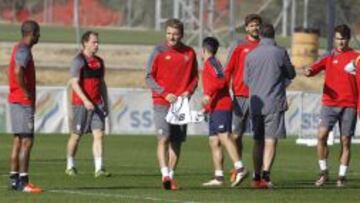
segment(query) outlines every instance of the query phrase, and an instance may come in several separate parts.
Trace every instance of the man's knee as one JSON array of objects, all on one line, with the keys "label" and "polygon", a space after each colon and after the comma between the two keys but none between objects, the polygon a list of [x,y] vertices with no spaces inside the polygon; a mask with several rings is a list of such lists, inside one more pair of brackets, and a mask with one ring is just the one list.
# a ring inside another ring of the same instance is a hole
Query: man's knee
[{"label": "man's knee", "polygon": [[341,143],[343,148],[345,149],[349,149],[351,145],[351,137],[349,136],[341,136]]},{"label": "man's knee", "polygon": [[318,132],[318,139],[319,141],[324,143],[324,142],[326,143],[328,138],[329,132],[328,128],[324,126],[320,126]]},{"label": "man's knee", "polygon": [[21,140],[21,146],[22,148],[26,148],[27,149],[32,147],[33,143],[33,137],[22,137]]},{"label": "man's knee", "polygon": [[217,136],[213,136],[209,138],[209,146],[213,149],[217,148],[221,146],[220,140]]},{"label": "man's knee", "polygon": [[158,145],[166,145],[170,143],[170,137],[168,136],[159,136],[158,139]]},{"label": "man's knee", "polygon": [[104,136],[104,132],[102,130],[98,129],[94,130],[92,132],[94,140],[102,140]]}]

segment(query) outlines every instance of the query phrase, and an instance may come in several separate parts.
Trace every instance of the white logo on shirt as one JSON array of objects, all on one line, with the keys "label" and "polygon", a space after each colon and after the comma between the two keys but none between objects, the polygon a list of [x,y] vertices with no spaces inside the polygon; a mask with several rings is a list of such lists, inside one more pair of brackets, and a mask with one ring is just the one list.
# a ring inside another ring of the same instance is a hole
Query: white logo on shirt
[{"label": "white logo on shirt", "polygon": [[333,59],[333,64],[337,64],[338,62],[339,61],[335,59],[334,61]]},{"label": "white logo on shirt", "polygon": [[187,55],[185,55],[184,58],[185,61],[187,61],[191,58]]},{"label": "white logo on shirt", "polygon": [[170,54],[169,56],[168,54],[165,58],[166,60],[170,60],[171,58]]},{"label": "white logo on shirt", "polygon": [[224,128],[224,125],[221,125],[217,128],[222,129]]},{"label": "white logo on shirt", "polygon": [[247,48],[243,50],[245,51],[243,52],[249,52],[249,49]]}]

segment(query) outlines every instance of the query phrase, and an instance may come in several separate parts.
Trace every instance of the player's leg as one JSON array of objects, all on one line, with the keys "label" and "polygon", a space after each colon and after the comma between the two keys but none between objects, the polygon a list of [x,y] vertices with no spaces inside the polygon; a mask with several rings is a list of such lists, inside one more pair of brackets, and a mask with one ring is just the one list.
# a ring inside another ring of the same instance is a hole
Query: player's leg
[{"label": "player's leg", "polygon": [[234,130],[232,134],[234,140],[236,145],[238,156],[239,154],[240,159],[242,159],[243,143],[243,136],[244,132],[245,132],[249,117],[249,105],[246,97],[235,97],[233,101],[233,106],[234,106],[233,110],[234,114]]},{"label": "player's leg", "polygon": [[75,157],[77,152],[81,136],[77,134],[73,133],[71,133],[67,144],[67,163],[65,173],[70,176],[75,176],[77,173],[75,161]]},{"label": "player's leg", "polygon": [[19,154],[19,181],[18,190],[25,192],[35,193],[39,193],[43,192],[43,190],[37,186],[36,186],[29,181],[29,168],[30,156],[33,145],[34,139],[34,135],[29,133],[22,133],[24,134],[20,134],[20,140],[21,144]]},{"label": "player's leg", "polygon": [[106,172],[104,161],[104,144],[105,132],[104,134],[105,128],[105,115],[103,111],[102,110],[103,108],[101,104],[100,106],[96,106],[96,109],[92,112],[91,112],[89,117],[90,127],[92,129],[93,139],[93,147],[92,145],[94,161],[95,169],[95,177],[110,177],[111,175],[112,174],[107,171]]},{"label": "player's leg", "polygon": [[220,186],[224,184],[224,175],[223,166],[224,158],[223,154],[222,147],[219,137],[217,135],[217,128],[215,124],[214,126],[214,119],[212,115],[210,113],[209,126],[209,145],[212,157],[213,164],[214,170],[214,175],[213,179],[203,183],[202,185],[206,187],[209,186]]},{"label": "player's leg", "polygon": [[156,152],[161,174],[162,176],[162,185],[163,189],[167,190],[171,190],[171,180],[169,172],[169,156],[170,134],[170,124],[167,123],[164,119],[168,111],[168,107],[167,106],[159,105],[155,105],[153,106],[154,116],[154,122],[156,130],[157,136],[157,150]]},{"label": "player's leg", "polygon": [[73,117],[71,127],[71,132],[68,139],[66,153],[67,151],[67,159],[65,173],[66,174],[70,176],[75,176],[77,175],[77,171],[75,159],[79,144],[81,137],[81,136],[85,131],[87,119],[87,113],[88,113],[84,106],[78,105],[73,105],[72,108],[72,113]]},{"label": "player's leg", "polygon": [[169,175],[171,179],[171,189],[174,190],[178,189],[177,185],[174,178],[176,169],[180,159],[182,143],[185,142],[187,134],[187,126],[185,125],[170,125],[170,134],[169,155]]},{"label": "player's leg", "polygon": [[269,188],[273,186],[270,177],[270,172],[276,156],[276,150],[278,139],[285,138],[286,138],[285,117],[284,118],[285,113],[283,112],[276,112],[278,113],[273,113],[265,116],[264,118],[265,132],[264,131],[265,138],[263,159],[263,163],[262,180],[266,182],[265,183],[266,187]]},{"label": "player's leg", "polygon": [[230,111],[216,111],[212,113],[213,120],[217,131],[218,136],[222,145],[224,146],[228,153],[234,165],[235,173],[231,186],[233,187],[238,185],[246,178],[247,174],[244,167],[243,163],[240,158],[238,153],[237,148],[233,139],[231,136],[232,120],[232,112]]},{"label": "player's leg", "polygon": [[19,135],[17,134],[15,134],[13,138],[13,142],[10,160],[10,177],[9,175],[10,181],[10,185],[9,183],[10,189],[16,190],[18,185],[19,173],[19,156],[21,144]]},{"label": "player's leg", "polygon": [[29,170],[29,165],[30,155],[33,144],[33,134],[21,134],[20,137],[20,142],[19,161],[19,179],[20,183],[24,188],[29,182],[28,172]]},{"label": "player's leg", "polygon": [[272,187],[272,185],[270,177],[270,172],[275,159],[276,154],[277,140],[276,138],[265,138],[263,160],[262,179],[263,180],[266,182],[267,187]]},{"label": "player's leg", "polygon": [[209,138],[209,145],[212,157],[212,159],[214,170],[214,178],[202,184],[204,186],[220,186],[224,184],[224,178],[223,163],[224,159],[222,150],[222,146],[218,136],[214,135],[210,135]]},{"label": "player's leg", "polygon": [[321,186],[325,184],[328,180],[329,179],[329,175],[327,161],[329,155],[329,151],[327,143],[329,133],[338,120],[338,116],[341,112],[340,113],[339,108],[333,107],[322,106],[320,114],[321,120],[318,132],[317,140],[318,138],[317,147],[317,152],[318,160],[320,171],[319,177],[315,183],[316,186]]},{"label": "player's leg", "polygon": [[344,108],[341,120],[339,123],[341,137],[340,138],[341,149],[340,154],[340,164],[338,173],[337,184],[338,187],[342,187],[345,186],[346,182],[346,175],[348,167],[350,162],[351,154],[351,144],[352,138],[354,135],[356,124],[357,118],[357,114],[356,109],[350,108]]},{"label": "player's leg", "polygon": [[16,143],[18,149],[12,149],[18,152],[18,158],[17,156],[18,161],[19,177],[17,186],[17,190],[25,192],[38,193],[43,191],[42,189],[34,185],[29,182],[29,168],[30,156],[33,144],[34,136],[34,113],[35,113],[34,109],[31,105],[11,104],[11,111],[12,121],[14,125],[12,127],[14,135],[15,133],[18,137]]},{"label": "player's leg", "polygon": [[251,184],[253,188],[258,188],[260,187],[261,179],[262,165],[263,163],[264,145],[265,140],[264,135],[264,121],[262,116],[260,115],[253,115],[251,116],[253,135],[254,142],[253,147],[253,166],[254,170],[253,179]]}]

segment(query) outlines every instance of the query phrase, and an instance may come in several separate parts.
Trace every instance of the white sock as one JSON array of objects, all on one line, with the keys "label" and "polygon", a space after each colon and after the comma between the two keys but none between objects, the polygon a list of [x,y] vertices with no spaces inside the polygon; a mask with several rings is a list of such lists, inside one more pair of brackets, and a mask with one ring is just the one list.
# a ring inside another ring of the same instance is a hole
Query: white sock
[{"label": "white sock", "polygon": [[66,169],[70,169],[75,167],[75,161],[74,157],[67,157],[67,165]]},{"label": "white sock", "polygon": [[174,177],[174,170],[169,168],[169,176],[172,180]]},{"label": "white sock", "polygon": [[28,176],[28,173],[20,173],[19,176]]},{"label": "white sock", "polygon": [[99,170],[103,169],[103,160],[100,156],[100,158],[95,158],[94,161],[95,167],[95,171],[99,171]]},{"label": "white sock", "polygon": [[167,167],[163,167],[160,169],[162,176],[163,177],[170,176],[169,172],[169,168]]},{"label": "white sock", "polygon": [[223,170],[215,170],[215,177],[223,177],[224,175],[224,174]]},{"label": "white sock", "polygon": [[346,176],[346,174],[348,166],[344,165],[341,164],[339,167],[339,171],[338,175],[341,176]]},{"label": "white sock", "polygon": [[14,171],[10,171],[10,175],[20,174],[18,173],[20,172]]},{"label": "white sock", "polygon": [[241,160],[234,163],[234,168],[236,169],[240,169],[244,167],[243,163]]},{"label": "white sock", "polygon": [[327,170],[327,160],[326,159],[324,160],[319,160],[319,166],[321,171]]}]

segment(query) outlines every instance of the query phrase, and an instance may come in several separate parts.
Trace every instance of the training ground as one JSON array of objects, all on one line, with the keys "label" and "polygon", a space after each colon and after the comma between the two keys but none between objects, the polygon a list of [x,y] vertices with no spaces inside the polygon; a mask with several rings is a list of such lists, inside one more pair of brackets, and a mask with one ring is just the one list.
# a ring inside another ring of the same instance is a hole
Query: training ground
[{"label": "training ground", "polygon": [[[210,179],[213,173],[207,136],[190,136],[184,145],[181,160],[176,175],[177,182],[181,189],[177,191],[165,191],[161,189],[160,174],[156,158],[156,136],[117,136],[111,135],[106,137],[105,161],[107,170],[113,173],[113,177],[94,179],[93,174],[93,162],[91,152],[91,136],[87,135],[83,137],[78,153],[77,160],[79,173],[77,177],[69,177],[64,174],[65,164],[65,150],[68,136],[56,134],[46,135],[37,135],[31,158],[30,177],[32,182],[42,187],[46,191],[41,194],[27,194],[7,190],[9,163],[9,158],[12,140],[12,135],[0,134],[0,172],[1,176],[0,195],[0,202],[17,203],[15,202],[28,203],[32,202],[47,203],[94,202],[98,203],[105,202],[214,202],[242,202],[246,203],[259,202],[271,203],[290,202],[318,203],[325,202],[337,203],[360,202],[360,147],[353,144],[353,153],[351,165],[348,175],[348,183],[346,187],[340,189],[335,186],[338,162],[339,145],[330,146],[330,161],[331,181],[329,185],[321,188],[317,188],[313,186],[314,181],[317,176],[318,170],[315,148],[296,145],[294,137],[280,141],[275,162],[272,173],[272,178],[276,188],[268,190],[255,190],[250,187],[250,178],[246,179],[238,188],[230,188],[228,180],[225,186],[217,188],[203,188],[201,183]],[[250,137],[245,137],[244,161],[248,169],[252,171],[251,153],[252,141]],[[226,155],[225,170],[227,172],[231,169],[231,163]],[[226,180],[230,179],[227,173]]]}]

